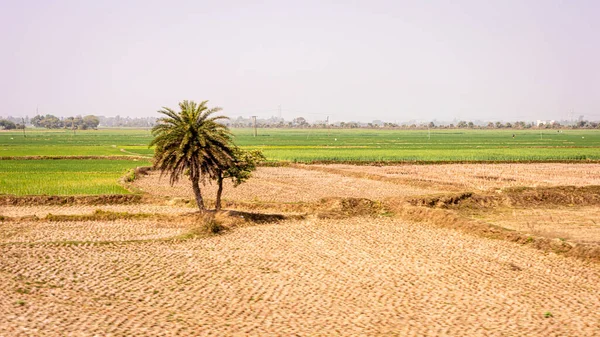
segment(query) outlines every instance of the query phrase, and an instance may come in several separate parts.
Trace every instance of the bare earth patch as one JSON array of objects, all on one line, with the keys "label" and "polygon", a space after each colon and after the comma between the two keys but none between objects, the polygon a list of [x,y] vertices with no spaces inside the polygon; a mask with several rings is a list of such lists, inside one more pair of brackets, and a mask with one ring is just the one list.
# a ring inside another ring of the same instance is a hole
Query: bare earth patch
[{"label": "bare earth patch", "polygon": [[353,173],[374,175],[387,178],[391,181],[410,183],[420,183],[442,187],[450,185],[463,189],[485,190],[519,186],[573,186],[600,185],[600,164],[571,164],[549,163],[538,163],[534,164],[458,164],[424,165],[369,166],[341,165],[334,164],[330,165],[312,165],[310,166],[324,169],[341,174],[349,174]]},{"label": "bare earth patch", "polygon": [[0,243],[19,243],[60,242],[64,241],[77,242],[93,242],[114,241],[145,240],[158,239],[176,236],[185,233],[185,226],[174,222],[166,223],[155,220],[119,220],[117,221],[72,221],[58,222],[36,221],[5,222],[0,225]]},{"label": "bare earth patch", "polygon": [[[175,198],[193,199],[187,179],[172,187],[155,172],[132,183],[154,197],[139,198],[125,205],[89,205],[84,202],[58,206],[0,206],[0,337],[17,336],[342,336],[600,336],[600,263],[534,249],[532,244],[490,239],[472,234],[475,224],[492,224],[523,232],[581,242],[595,249],[600,241],[598,188],[516,189],[496,193],[489,190],[522,186],[544,187],[600,185],[599,164],[456,164],[380,166],[321,165],[286,167],[261,167],[251,180],[237,188],[226,185],[223,198],[253,210],[245,213],[239,208],[216,214],[217,221],[231,221],[234,228],[210,237],[195,237],[195,209]],[[206,199],[214,198],[215,185],[204,188]],[[435,200],[431,203],[406,202],[410,198]]]},{"label": "bare earth patch", "polygon": [[553,208],[513,208],[489,209],[471,214],[470,216],[502,227],[546,237],[559,238],[575,242],[592,243],[600,244],[600,207],[555,207]]},{"label": "bare earth patch", "polygon": [[[426,194],[440,192],[440,189],[426,189],[407,185],[403,186],[354,177],[350,177],[324,172],[312,171],[287,167],[260,167],[249,181],[235,188],[227,181],[224,188],[223,199],[235,201],[278,202],[314,202],[326,197],[359,197],[377,200],[390,196],[406,196]],[[171,188],[167,175],[161,179],[159,173],[154,172],[133,182],[135,187],[153,195],[188,198],[193,198],[193,194],[189,180],[183,179]],[[206,184],[203,189],[205,195],[209,198],[213,198],[216,193],[216,184]]]},{"label": "bare earth patch", "polygon": [[60,206],[56,205],[50,206],[2,206],[0,213],[5,216],[13,217],[36,216],[41,218],[49,214],[58,215],[72,215],[89,214],[99,210],[111,212],[125,212],[134,214],[139,213],[171,215],[178,215],[196,211],[197,209],[193,207],[178,206],[180,207],[161,205],[143,204],[121,205],[80,205],[76,205]]},{"label": "bare earth patch", "polygon": [[217,237],[179,242],[163,242],[93,246],[3,245],[0,269],[0,309],[0,336],[46,335],[169,335],[192,336],[217,335],[397,335],[416,336],[429,335],[592,336],[600,334],[600,266],[541,252],[508,242],[483,239],[454,231],[395,219],[361,217],[341,220],[313,219],[242,228]]}]

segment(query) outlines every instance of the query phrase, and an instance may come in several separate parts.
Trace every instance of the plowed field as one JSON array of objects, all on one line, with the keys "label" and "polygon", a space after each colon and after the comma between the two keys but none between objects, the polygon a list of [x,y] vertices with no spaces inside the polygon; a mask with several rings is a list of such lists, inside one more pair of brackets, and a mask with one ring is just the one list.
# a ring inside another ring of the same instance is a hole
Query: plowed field
[{"label": "plowed field", "polygon": [[[118,335],[181,336],[246,334],[251,335],[429,335],[592,336],[600,334],[600,266],[499,241],[483,239],[445,229],[391,219],[359,218],[343,220],[306,220],[243,228],[216,237],[178,242],[119,243],[104,245],[3,244],[2,249],[0,304],[0,336]],[[72,238],[73,233],[58,223],[55,230],[66,239]],[[115,240],[126,239],[128,224],[117,223],[124,230],[114,235]],[[129,238],[137,238],[139,233],[129,233]]]},{"label": "plowed field", "polygon": [[[124,205],[0,206],[0,336],[329,336],[600,336],[600,264],[597,260],[567,256],[529,244],[490,239],[435,221],[478,221],[533,235],[560,237],[577,249],[577,244],[598,245],[598,207],[594,198],[579,198],[586,204],[569,206],[545,205],[537,199],[535,208],[521,204],[515,208],[503,203],[481,207],[475,197],[469,209],[461,208],[460,199],[447,198],[436,206],[412,206],[413,213],[401,212],[403,198],[417,198],[474,189],[498,196],[497,188],[524,186],[594,185],[597,174],[593,165],[583,164],[570,166],[532,166],[535,177],[526,176],[524,167],[446,168],[442,165],[378,167],[320,166],[285,168],[260,168],[253,179],[237,188],[225,186],[225,200],[255,204],[253,214],[240,212],[221,213],[230,228],[216,235],[195,236],[190,214],[194,209],[173,198],[192,198],[187,180],[172,187],[156,173],[137,179],[135,185],[152,195],[142,203]],[[300,216],[291,217],[283,206],[279,215],[261,208],[262,202],[307,204]],[[420,208],[426,210],[440,219],[418,218]],[[213,186],[203,189],[207,199],[212,198]]]}]

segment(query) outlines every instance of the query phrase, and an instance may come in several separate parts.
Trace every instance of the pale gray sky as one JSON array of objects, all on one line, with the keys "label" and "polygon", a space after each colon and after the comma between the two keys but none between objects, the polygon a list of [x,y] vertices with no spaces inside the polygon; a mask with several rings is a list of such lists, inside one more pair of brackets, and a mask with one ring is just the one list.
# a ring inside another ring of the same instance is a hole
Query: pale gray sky
[{"label": "pale gray sky", "polygon": [[303,115],[312,121],[330,114],[332,120],[405,120],[500,119],[504,120],[565,119],[570,108],[590,119],[600,119],[600,1],[514,0],[486,1],[245,1],[26,1],[0,0],[0,115],[33,116],[38,105],[40,112],[66,116],[78,114],[153,116],[161,106],[174,107],[180,99],[210,100],[210,105],[222,106],[229,116],[277,116],[277,108],[281,103],[285,119]]}]

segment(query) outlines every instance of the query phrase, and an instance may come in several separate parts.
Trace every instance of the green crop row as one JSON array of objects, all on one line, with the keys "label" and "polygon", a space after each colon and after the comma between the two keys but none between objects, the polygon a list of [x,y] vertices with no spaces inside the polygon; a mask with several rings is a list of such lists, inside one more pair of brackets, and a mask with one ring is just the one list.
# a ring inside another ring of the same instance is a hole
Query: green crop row
[{"label": "green crop row", "polygon": [[[472,161],[532,162],[539,161],[577,161],[600,160],[600,130],[450,130],[438,129],[430,130],[316,129],[259,129],[257,138],[251,129],[233,129],[236,143],[245,149],[261,149],[270,161],[312,162],[358,162],[403,161],[409,162]],[[21,131],[0,131],[0,194],[31,195],[114,194],[129,193],[116,182],[127,170],[137,166],[150,165],[146,159],[141,161],[100,159],[78,160],[69,159],[55,160],[2,160],[2,157],[46,156],[140,156],[151,157],[154,150],[147,147],[152,138],[149,130],[123,129],[108,129],[104,130],[69,131],[61,130],[26,130],[25,137]]]},{"label": "green crop row", "polygon": [[[562,160],[597,159],[600,148],[600,130],[503,130],[455,130],[435,129],[430,131],[424,130],[322,129],[259,129],[257,138],[250,129],[233,129],[236,144],[244,148],[263,149],[269,160],[303,160],[322,159],[333,160],[337,158],[373,160],[495,160]],[[74,135],[71,131],[57,130],[26,131],[26,138],[19,132],[0,132],[0,157],[19,156],[114,156],[140,155],[151,157],[154,150],[147,147],[152,138],[149,130],[123,129],[77,131]]]},{"label": "green crop row", "polygon": [[138,166],[146,166],[151,164],[147,161],[108,160],[103,159],[75,160],[69,159],[65,160],[0,160],[0,194],[19,195],[87,195],[110,194],[125,194],[130,193],[118,184],[118,180],[129,170]]}]

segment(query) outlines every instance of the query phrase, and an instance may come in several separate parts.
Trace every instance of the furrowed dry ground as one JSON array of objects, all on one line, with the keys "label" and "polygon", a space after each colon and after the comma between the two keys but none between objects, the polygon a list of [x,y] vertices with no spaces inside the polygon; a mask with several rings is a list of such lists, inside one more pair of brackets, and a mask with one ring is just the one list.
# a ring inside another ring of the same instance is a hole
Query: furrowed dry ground
[{"label": "furrowed dry ground", "polygon": [[[342,176],[332,173],[306,170],[297,168],[283,167],[261,167],[253,174],[253,178],[234,189],[228,180],[224,186],[223,199],[233,201],[277,202],[281,203],[300,202],[314,202],[326,197],[357,197],[375,200],[388,196],[406,196],[428,194],[441,191],[439,189],[402,186],[381,182]],[[163,196],[191,198],[193,194],[189,181],[183,179],[173,186],[170,186],[168,176],[161,176],[155,172],[135,182],[134,186],[150,194]],[[214,196],[216,192],[216,184],[208,184],[203,188],[207,196]]]},{"label": "furrowed dry ground", "polygon": [[503,208],[492,210],[482,210],[474,212],[468,212],[470,217],[491,223],[502,227],[519,231],[547,237],[558,238],[575,242],[600,244],[600,207],[595,206],[593,207],[571,207],[537,208]]},{"label": "furrowed dry ground", "polygon": [[132,204],[130,205],[71,205],[67,207],[58,205],[48,206],[41,205],[29,206],[0,206],[2,215],[10,217],[17,217],[32,216],[43,217],[49,214],[58,215],[74,215],[89,214],[99,210],[110,212],[125,212],[133,214],[141,213],[148,214],[173,215],[179,215],[196,211],[196,209],[191,207],[148,204]]},{"label": "furrowed dry ground", "polygon": [[[116,335],[183,336],[214,335],[378,335],[561,336],[565,335],[592,336],[600,334],[600,269],[598,265],[539,251],[504,241],[483,239],[452,230],[387,218],[358,217],[341,220],[311,219],[240,228],[215,237],[182,241],[164,241],[94,245],[24,244],[6,243],[1,245],[0,284],[0,336]],[[68,240],[73,233],[56,223],[56,229]]]},{"label": "furrowed dry ground", "polygon": [[[254,204],[252,213],[230,212],[216,217],[232,228],[216,236],[193,236],[198,225],[181,199],[193,198],[186,181],[172,187],[155,173],[137,179],[135,186],[155,195],[144,203],[123,205],[19,206],[0,206],[0,274],[0,336],[192,336],[253,335],[294,336],[365,335],[414,336],[433,335],[476,336],[600,336],[600,262],[571,257],[535,248],[530,244],[488,239],[435,221],[449,219],[488,223],[535,235],[565,238],[574,244],[599,245],[598,199],[574,197],[575,205],[508,206],[492,198],[505,193],[491,193],[490,206],[476,204],[486,196],[472,197],[472,206],[461,206],[461,197],[443,197],[459,191],[484,191],[521,186],[600,185],[597,164],[564,165],[560,164],[504,165],[409,165],[377,167],[338,165],[261,168],[249,182],[237,188],[226,186],[224,198],[231,203]],[[275,215],[276,204],[303,203],[304,217],[291,217],[284,205]],[[446,200],[431,206],[415,206],[406,201],[421,198]],[[214,195],[214,185],[204,189],[208,198]],[[414,220],[419,214],[440,216]],[[114,214],[115,220],[104,219]]]},{"label": "furrowed dry ground", "polygon": [[299,166],[308,169],[334,173],[345,176],[364,177],[402,184],[413,185],[417,184],[428,187],[449,188],[464,190],[485,190],[521,186],[577,186],[600,185],[600,164],[579,164],[537,163],[535,164],[455,164],[425,165],[371,166],[339,165],[311,165]]},{"label": "furrowed dry ground", "polygon": [[[295,167],[261,167],[254,174],[252,179],[236,188],[227,181],[222,199],[236,201],[287,202],[314,202],[326,197],[359,197],[374,200],[380,200],[386,197],[400,197],[469,190],[482,191],[521,186],[577,186],[600,185],[600,164],[543,164],[451,164],[429,165],[366,166],[344,165],[295,165]],[[167,176],[161,178],[159,173],[154,172],[133,184],[135,187],[154,195],[188,198],[193,196],[189,181],[183,180],[170,187]],[[207,184],[204,188],[208,196],[214,196],[216,189],[215,184]]]}]

